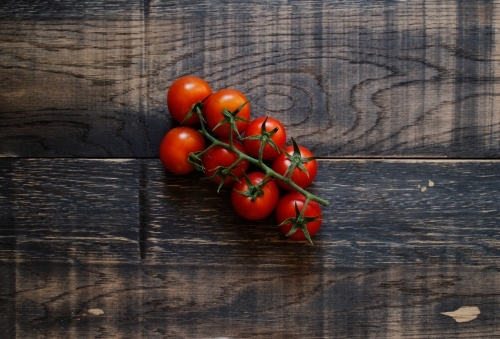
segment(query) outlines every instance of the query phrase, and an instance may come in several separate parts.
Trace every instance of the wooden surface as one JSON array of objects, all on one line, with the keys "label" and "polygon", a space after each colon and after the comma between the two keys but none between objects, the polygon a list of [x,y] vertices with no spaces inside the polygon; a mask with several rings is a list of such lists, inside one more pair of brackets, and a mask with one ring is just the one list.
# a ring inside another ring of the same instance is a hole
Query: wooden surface
[{"label": "wooden surface", "polygon": [[58,5],[50,1],[8,1],[0,4],[0,67],[2,76],[0,104],[2,111],[0,155],[26,157],[155,157],[160,139],[171,126],[165,107],[165,93],[172,81],[182,75],[193,74],[203,77],[216,89],[231,87],[239,89],[248,96],[256,116],[268,114],[282,119],[293,135],[313,148],[318,155],[343,156],[499,157],[500,115],[495,113],[500,91],[497,87],[498,54],[495,31],[499,8],[494,1],[294,1],[265,1],[242,2],[180,1],[163,3],[158,1],[84,2],[74,0]]},{"label": "wooden surface", "polygon": [[[21,1],[0,2],[0,299],[0,338],[500,338],[500,112],[500,56],[497,47],[500,12],[499,1],[231,1]],[[172,124],[165,106],[165,93],[173,80],[188,73],[203,77],[216,89],[234,87],[249,96],[253,116],[270,115],[281,119],[292,136],[321,156],[318,176],[311,190],[332,203],[324,211],[324,224],[313,245],[288,241],[277,230],[272,216],[259,222],[244,221],[231,210],[228,189],[217,194],[214,185],[201,181],[198,173],[179,178],[164,171],[157,157],[158,143]]]}]

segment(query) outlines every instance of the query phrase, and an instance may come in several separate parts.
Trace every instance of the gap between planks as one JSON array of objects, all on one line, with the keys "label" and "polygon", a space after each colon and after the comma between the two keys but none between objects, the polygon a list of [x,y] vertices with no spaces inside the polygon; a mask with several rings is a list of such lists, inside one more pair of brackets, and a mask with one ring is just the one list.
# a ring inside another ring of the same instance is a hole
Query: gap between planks
[{"label": "gap between planks", "polygon": [[[500,158],[447,158],[435,157],[437,158],[429,157],[317,157],[317,160],[321,161],[344,162],[376,162],[399,163],[496,163],[500,163]],[[9,159],[10,160],[24,160],[29,161],[52,160],[84,161],[97,161],[122,163],[140,160],[147,160],[160,161],[158,157],[143,157],[121,158],[104,158],[82,157],[76,158],[72,157],[5,157],[0,156],[0,161]]]}]

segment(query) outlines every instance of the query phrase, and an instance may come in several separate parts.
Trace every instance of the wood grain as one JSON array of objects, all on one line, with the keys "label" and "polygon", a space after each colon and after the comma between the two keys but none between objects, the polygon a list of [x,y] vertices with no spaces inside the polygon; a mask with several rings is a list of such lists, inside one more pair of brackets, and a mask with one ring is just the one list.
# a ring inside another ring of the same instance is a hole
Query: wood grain
[{"label": "wood grain", "polygon": [[[498,161],[360,160],[321,160],[317,180],[311,190],[329,200],[332,206],[324,209],[324,224],[313,245],[288,241],[279,235],[272,217],[260,222],[246,222],[230,211],[227,189],[216,195],[214,184],[202,182],[197,174],[181,177],[169,175],[157,160],[41,159],[11,159],[0,160],[0,335],[4,338],[95,338],[443,338],[498,338],[500,281],[499,260],[499,212]],[[472,321],[460,323],[442,313],[455,311],[463,306],[477,306],[481,313]]]},{"label": "wood grain", "polygon": [[[11,330],[9,338],[96,338],[311,338],[498,338],[499,307],[498,302],[500,275],[498,268],[488,266],[396,264],[380,266],[376,269],[337,268],[298,260],[278,267],[270,267],[263,264],[252,268],[229,265],[177,265],[173,264],[153,265],[129,264],[64,264],[42,263],[35,265],[24,263],[17,263],[13,282],[16,288],[4,292],[1,298],[16,306],[7,310],[11,323],[1,322],[0,331]],[[455,310],[465,305],[478,307],[481,313],[475,320],[461,324],[441,313]]]},{"label": "wood grain", "polygon": [[[238,1],[181,0],[93,1],[4,0],[0,4],[0,339],[40,338],[368,338],[443,339],[500,338],[500,231],[500,160],[499,67],[498,34],[500,2],[496,0],[462,1],[458,0]],[[271,115],[283,121],[289,134],[321,157],[318,176],[310,190],[331,202],[323,211],[323,226],[312,245],[290,241],[278,232],[273,216],[258,222],[245,221],[232,211],[227,188],[217,194],[215,184],[200,180],[200,175],[174,176],[165,171],[156,156],[161,138],[172,125],[165,103],[165,93],[176,78],[190,73],[205,78],[215,90],[232,86],[249,97],[253,117]],[[476,314],[460,323],[451,316],[468,307]]]},{"label": "wood grain", "polygon": [[75,160],[70,162],[39,159],[39,160],[2,161],[0,167],[1,212],[0,261],[21,260],[33,258],[53,262],[79,260],[83,253],[85,260],[101,261],[105,260],[112,262],[116,260],[138,261],[139,237],[138,168],[125,161],[108,161],[103,164],[99,161]]},{"label": "wood grain", "polygon": [[310,191],[330,201],[331,205],[323,210],[324,225],[313,246],[286,241],[277,230],[272,216],[260,222],[245,221],[232,211],[227,188],[217,195],[215,185],[200,180],[200,174],[174,177],[165,171],[158,160],[5,159],[0,162],[0,210],[2,229],[0,235],[0,261],[101,262],[145,262],[156,265],[165,263],[212,265],[283,265],[296,256],[308,261],[334,267],[377,267],[381,264],[401,263],[430,264],[496,265],[500,256],[499,213],[500,203],[497,161],[425,161],[405,160],[391,161],[321,160],[317,178]]},{"label": "wood grain", "polygon": [[292,135],[322,156],[391,157],[441,157],[482,158],[499,156],[500,115],[495,108],[499,105],[497,33],[499,7],[497,1],[340,1],[326,2],[315,0],[295,2],[182,1],[164,2],[145,0],[140,2],[124,1],[119,4],[106,1],[53,3],[49,1],[8,1],[0,4],[0,87],[0,155],[27,157],[155,157],[161,137],[172,126],[165,104],[165,93],[172,82],[181,75],[192,74],[206,78],[215,89],[234,87],[245,93],[251,102],[254,116],[269,115],[282,119]]}]

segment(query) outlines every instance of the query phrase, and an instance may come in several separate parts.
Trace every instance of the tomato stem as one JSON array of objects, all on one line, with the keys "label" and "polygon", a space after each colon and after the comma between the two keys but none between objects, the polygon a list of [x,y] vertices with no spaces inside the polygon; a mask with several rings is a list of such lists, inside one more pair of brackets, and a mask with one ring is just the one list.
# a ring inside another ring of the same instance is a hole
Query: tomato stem
[{"label": "tomato stem", "polygon": [[[294,183],[288,176],[281,175],[273,170],[263,162],[262,157],[264,142],[262,142],[259,152],[259,159],[256,159],[236,149],[233,145],[233,136],[231,133],[229,140],[229,144],[221,141],[216,138],[210,133],[206,129],[201,109],[197,105],[196,112],[200,116],[201,128],[200,133],[210,141],[213,144],[209,147],[220,146],[235,153],[239,158],[238,162],[242,160],[246,160],[250,163],[255,165],[261,168],[266,176],[275,178],[284,182],[306,197],[306,205],[310,200],[315,201],[324,206],[329,206],[329,202],[313,194]],[[200,157],[199,153],[197,157]]]}]

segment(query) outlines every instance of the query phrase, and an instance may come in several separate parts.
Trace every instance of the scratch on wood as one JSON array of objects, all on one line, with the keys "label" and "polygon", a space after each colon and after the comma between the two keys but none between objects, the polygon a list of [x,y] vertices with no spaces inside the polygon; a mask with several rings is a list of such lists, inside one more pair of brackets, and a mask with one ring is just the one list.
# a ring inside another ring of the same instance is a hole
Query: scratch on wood
[{"label": "scratch on wood", "polygon": [[97,308],[92,308],[94,309],[89,309],[88,312],[90,314],[98,316],[99,315],[103,315],[104,313],[105,312],[101,309]]},{"label": "scratch on wood", "polygon": [[456,310],[451,312],[441,312],[441,314],[446,315],[452,317],[455,321],[460,323],[463,322],[468,322],[473,320],[477,318],[480,313],[481,313],[478,307],[474,306],[463,306]]}]

